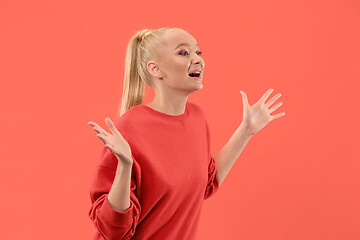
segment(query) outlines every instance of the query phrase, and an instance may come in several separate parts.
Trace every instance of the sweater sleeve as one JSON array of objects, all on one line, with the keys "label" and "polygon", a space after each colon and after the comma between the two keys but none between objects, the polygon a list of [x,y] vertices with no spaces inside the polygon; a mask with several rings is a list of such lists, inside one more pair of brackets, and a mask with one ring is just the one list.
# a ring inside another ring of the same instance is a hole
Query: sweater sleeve
[{"label": "sweater sleeve", "polygon": [[100,160],[100,162],[97,166],[92,184],[90,186],[90,194],[92,205],[88,214],[99,234],[105,239],[111,240],[114,239],[129,239],[134,235],[137,224],[138,224],[141,211],[141,208],[138,196],[139,196],[140,171],[140,167],[132,155],[133,161],[130,189],[130,207],[123,212],[115,211],[110,205],[108,201],[108,195],[115,177],[117,164],[118,160],[112,152],[108,148],[104,147]]},{"label": "sweater sleeve", "polygon": [[204,196],[204,200],[209,198],[210,197],[215,194],[218,189],[218,181],[216,177],[217,168],[215,162],[214,158],[211,153],[210,150],[210,140],[211,140],[210,136],[210,132],[208,124],[206,120],[205,120],[207,139],[208,157],[209,161],[208,168],[208,180]]}]

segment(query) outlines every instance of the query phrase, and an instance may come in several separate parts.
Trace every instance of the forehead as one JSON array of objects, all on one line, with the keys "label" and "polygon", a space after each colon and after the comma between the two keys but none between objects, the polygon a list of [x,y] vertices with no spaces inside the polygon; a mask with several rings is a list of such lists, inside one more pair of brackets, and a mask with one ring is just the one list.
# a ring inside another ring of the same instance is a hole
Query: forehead
[{"label": "forehead", "polygon": [[183,30],[180,30],[176,29],[171,31],[170,31],[165,34],[164,35],[164,42],[166,47],[174,49],[178,46],[183,43],[186,44],[190,44],[191,47],[197,47],[196,45],[198,44],[195,38],[190,34]]}]

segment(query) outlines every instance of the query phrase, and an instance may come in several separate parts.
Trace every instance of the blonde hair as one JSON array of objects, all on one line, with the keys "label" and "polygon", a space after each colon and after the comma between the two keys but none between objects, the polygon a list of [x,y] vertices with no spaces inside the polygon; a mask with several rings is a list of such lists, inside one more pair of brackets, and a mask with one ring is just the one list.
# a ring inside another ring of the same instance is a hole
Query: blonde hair
[{"label": "blonde hair", "polygon": [[151,29],[144,29],[136,32],[131,38],[127,46],[125,61],[125,69],[123,89],[122,97],[120,107],[120,117],[133,106],[142,104],[145,91],[145,84],[152,88],[154,88],[151,76],[147,69],[147,65],[148,61],[157,59],[157,53],[156,49],[160,47],[163,43],[163,39],[162,38],[163,34],[170,30],[181,29],[176,27],[164,27],[153,30]]}]

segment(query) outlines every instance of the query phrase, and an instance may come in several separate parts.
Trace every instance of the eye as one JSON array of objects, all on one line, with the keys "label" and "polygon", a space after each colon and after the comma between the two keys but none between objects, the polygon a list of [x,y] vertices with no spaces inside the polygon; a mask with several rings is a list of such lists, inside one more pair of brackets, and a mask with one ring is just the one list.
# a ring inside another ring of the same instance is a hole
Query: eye
[{"label": "eye", "polygon": [[[186,53],[188,56],[188,52],[184,50],[183,50],[179,52],[179,56],[180,55],[186,56],[182,53]],[[197,53],[200,57],[202,55],[202,51],[198,51]]]},{"label": "eye", "polygon": [[183,50],[179,52],[179,54],[185,56],[181,53],[185,52],[187,53],[189,52]]}]

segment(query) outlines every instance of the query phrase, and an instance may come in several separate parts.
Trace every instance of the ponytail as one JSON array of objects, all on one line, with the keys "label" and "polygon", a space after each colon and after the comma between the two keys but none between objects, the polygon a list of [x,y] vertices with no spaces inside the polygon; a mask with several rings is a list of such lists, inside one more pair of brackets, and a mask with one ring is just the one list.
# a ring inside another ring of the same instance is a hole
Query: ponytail
[{"label": "ponytail", "polygon": [[143,103],[143,99],[145,92],[145,84],[153,88],[153,85],[151,76],[147,69],[147,62],[156,58],[156,50],[162,43],[162,35],[167,31],[176,28],[174,27],[163,27],[155,30],[145,29],[139,31],[131,37],[127,47],[125,61],[125,68],[123,90],[120,108],[120,117],[132,107]]}]

